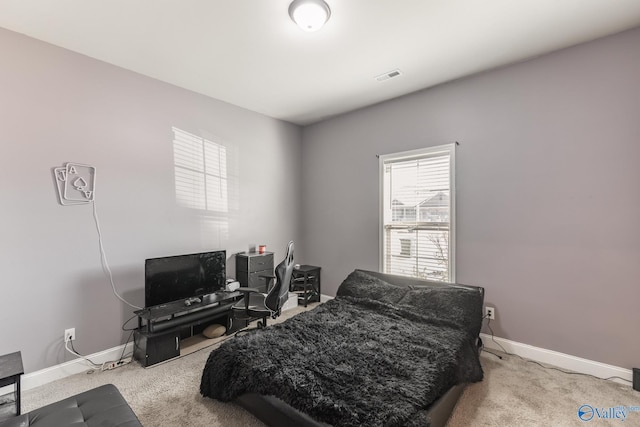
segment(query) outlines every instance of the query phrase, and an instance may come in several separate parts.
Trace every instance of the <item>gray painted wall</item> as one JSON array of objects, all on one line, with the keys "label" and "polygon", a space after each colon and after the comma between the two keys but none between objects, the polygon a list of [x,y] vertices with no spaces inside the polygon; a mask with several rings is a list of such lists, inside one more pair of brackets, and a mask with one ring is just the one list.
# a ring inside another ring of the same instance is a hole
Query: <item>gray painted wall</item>
[{"label": "gray painted wall", "polygon": [[[121,332],[121,325],[134,311],[115,298],[100,265],[97,236],[90,206],[61,206],[57,200],[51,168],[67,162],[87,163],[97,167],[96,203],[106,251],[118,289],[125,298],[138,305],[144,304],[144,259],[152,257],[221,249],[227,249],[229,275],[234,276],[235,261],[230,254],[246,250],[249,243],[264,243],[283,258],[286,242],[300,239],[300,185],[301,128],[260,115],[1,29],[2,65],[0,69],[0,144],[3,162],[0,200],[1,331],[0,354],[21,350],[27,373],[72,359],[63,349],[63,330],[75,326],[77,335],[76,349],[86,355],[122,344],[129,334]],[[223,215],[180,207],[174,198],[173,127],[205,137],[216,136],[224,140],[229,156],[229,212]]]},{"label": "gray painted wall", "polygon": [[307,262],[322,266],[324,293],[333,294],[346,275],[355,268],[378,269],[378,155],[457,141],[457,281],[486,287],[486,301],[496,307],[497,321],[492,323],[496,335],[516,341],[627,368],[640,365],[640,340],[636,339],[640,320],[640,228],[637,223],[640,215],[640,28],[624,33],[447,84],[358,111],[303,129],[303,241]]},{"label": "gray painted wall", "polygon": [[[323,293],[334,294],[340,282],[354,268],[378,269],[378,155],[460,140],[457,156],[457,275],[460,282],[486,286],[488,302],[496,306],[498,319],[493,328],[498,336],[624,367],[637,366],[640,344],[635,337],[640,315],[635,305],[639,299],[640,211],[640,154],[638,113],[640,105],[640,29],[434,88],[307,127],[302,136],[299,128],[0,29],[3,65],[0,69],[0,145],[5,162],[0,187],[0,266],[2,270],[0,354],[21,349],[27,373],[71,359],[62,346],[63,329],[77,327],[77,350],[88,354],[121,344],[127,336],[119,327],[133,312],[114,297],[99,262],[97,237],[90,206],[59,206],[50,169],[71,160],[97,166],[97,206],[108,256],[120,294],[137,305],[143,304],[144,258],[226,248],[229,256],[228,274],[234,273],[233,253],[245,250],[249,243],[264,243],[280,257],[289,238],[297,241],[297,261],[323,266]],[[175,204],[171,126],[206,137],[217,136],[224,140],[230,156],[230,211],[226,216],[182,208]]]}]

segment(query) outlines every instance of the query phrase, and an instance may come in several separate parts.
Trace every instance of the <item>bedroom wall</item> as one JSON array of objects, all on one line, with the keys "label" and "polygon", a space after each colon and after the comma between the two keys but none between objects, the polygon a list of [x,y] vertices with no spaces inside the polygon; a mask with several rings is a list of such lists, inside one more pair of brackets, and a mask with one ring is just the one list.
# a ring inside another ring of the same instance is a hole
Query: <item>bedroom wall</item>
[{"label": "bedroom wall", "polygon": [[[61,206],[58,202],[51,169],[68,161],[90,164],[97,168],[96,205],[107,256],[119,292],[134,305],[144,305],[144,262],[146,258],[221,249],[227,249],[229,275],[235,276],[235,259],[230,255],[247,249],[249,243],[265,243],[280,259],[290,238],[299,242],[301,128],[208,98],[0,28],[0,72],[0,145],[2,152],[0,235],[1,294],[0,323],[2,327],[0,354],[21,350],[27,373],[72,359],[63,349],[63,330],[76,327],[75,349],[87,355],[123,344],[129,334],[121,331],[121,324],[131,317],[133,310],[116,299],[100,263],[97,236],[91,206]],[[227,212],[190,209],[176,204],[172,126],[205,138],[220,138],[226,150],[229,182]]]},{"label": "bedroom wall", "polygon": [[457,151],[457,281],[486,287],[486,301],[496,308],[497,321],[492,323],[496,336],[626,368],[640,365],[640,342],[637,338],[640,294],[640,226],[640,120],[640,28],[436,87],[306,127],[303,134],[303,192],[307,194],[302,207],[304,249],[307,262],[322,266],[323,293],[334,294],[341,281],[355,268],[378,269],[378,164],[377,155],[460,141]]}]

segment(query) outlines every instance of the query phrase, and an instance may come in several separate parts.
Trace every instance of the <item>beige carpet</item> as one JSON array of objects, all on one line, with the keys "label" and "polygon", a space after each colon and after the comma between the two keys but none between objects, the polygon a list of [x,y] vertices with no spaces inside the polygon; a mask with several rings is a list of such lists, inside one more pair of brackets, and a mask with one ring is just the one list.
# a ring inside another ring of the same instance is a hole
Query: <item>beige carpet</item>
[{"label": "beige carpet", "polygon": [[[640,406],[640,392],[634,391],[631,386],[575,374],[568,374],[545,368],[517,357],[495,352],[503,357],[502,361],[489,353],[483,352],[481,359],[485,375],[483,382],[469,385],[465,390],[448,423],[448,427],[487,426],[601,426],[620,425],[620,420],[593,419],[587,422],[578,419],[578,409],[585,404],[600,408]],[[630,412],[622,426],[640,426],[640,412]]]},{"label": "beige carpet", "polygon": [[[545,369],[512,356],[504,355],[503,361],[485,352],[481,358],[485,373],[484,381],[467,387],[450,420],[448,427],[487,426],[599,426],[620,425],[621,421],[595,419],[586,423],[578,419],[577,412],[580,405],[589,404],[595,407],[640,406],[640,394],[629,386],[579,375],[571,375]],[[146,369],[135,362],[115,370],[88,374],[79,374],[27,391],[23,393],[23,411],[25,412],[106,383],[116,384],[145,427],[164,426],[256,427],[264,425],[238,406],[201,397],[199,391],[201,373],[212,346],[183,357]],[[640,426],[640,412],[631,412],[622,426]],[[299,308],[284,313],[282,320],[303,310]]]}]

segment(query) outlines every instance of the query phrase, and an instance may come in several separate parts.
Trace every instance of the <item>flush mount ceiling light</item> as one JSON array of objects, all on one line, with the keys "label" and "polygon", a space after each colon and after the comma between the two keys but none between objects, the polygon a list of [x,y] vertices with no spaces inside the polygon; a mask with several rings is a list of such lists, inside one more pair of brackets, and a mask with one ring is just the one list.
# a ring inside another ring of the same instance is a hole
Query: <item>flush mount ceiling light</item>
[{"label": "flush mount ceiling light", "polygon": [[301,28],[306,31],[311,32],[319,30],[328,20],[331,14],[330,8],[324,0],[294,0],[289,7],[289,14],[292,20]]}]

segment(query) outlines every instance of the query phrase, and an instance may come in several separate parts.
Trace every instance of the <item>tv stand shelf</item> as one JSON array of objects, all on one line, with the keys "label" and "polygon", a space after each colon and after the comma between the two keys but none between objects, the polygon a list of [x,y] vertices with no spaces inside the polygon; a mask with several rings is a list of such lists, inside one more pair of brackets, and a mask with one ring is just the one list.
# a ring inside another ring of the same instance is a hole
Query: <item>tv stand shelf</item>
[{"label": "tv stand shelf", "polygon": [[203,296],[201,302],[195,302],[185,306],[185,299],[165,304],[150,307],[133,312],[138,316],[138,327],[134,335],[134,358],[146,367],[180,355],[181,342],[198,334],[209,324],[217,320],[229,329],[229,315],[232,307],[243,295],[239,292],[228,292],[220,291],[212,294]]}]

